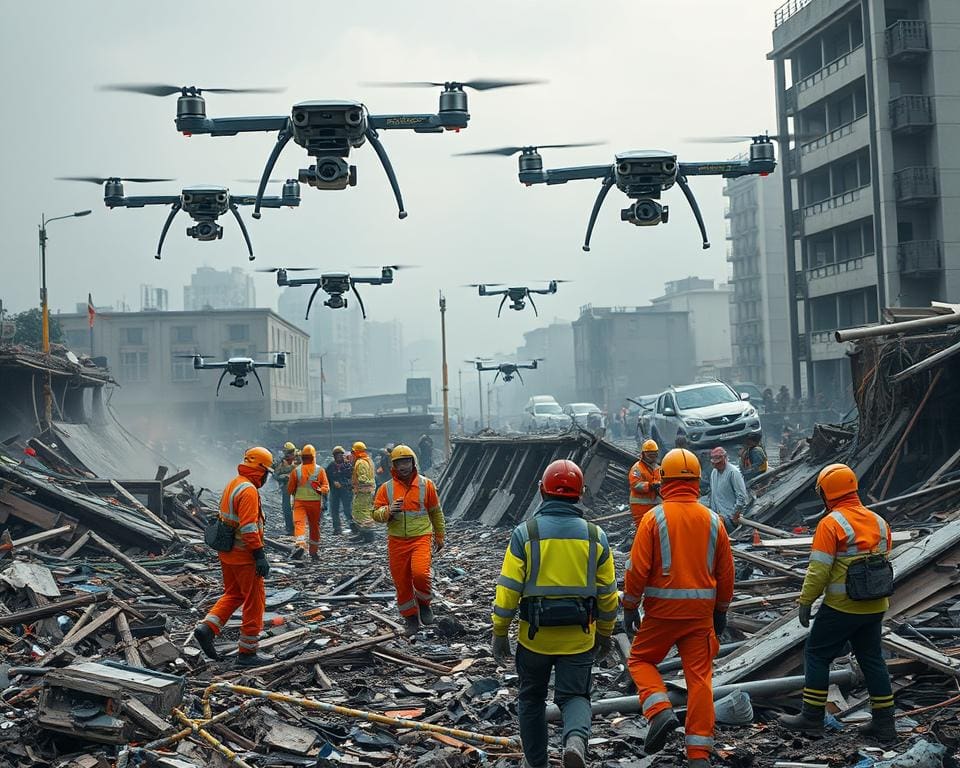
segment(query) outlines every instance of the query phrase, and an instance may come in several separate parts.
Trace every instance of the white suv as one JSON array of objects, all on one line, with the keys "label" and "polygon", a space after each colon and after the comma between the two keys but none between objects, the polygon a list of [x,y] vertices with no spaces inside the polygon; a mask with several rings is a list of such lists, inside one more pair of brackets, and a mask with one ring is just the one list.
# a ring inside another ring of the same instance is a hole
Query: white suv
[{"label": "white suv", "polygon": [[530,397],[524,410],[523,419],[523,426],[527,432],[560,431],[568,429],[571,425],[571,418],[562,412],[564,411],[552,396],[541,396]]},{"label": "white suv", "polygon": [[745,436],[762,432],[760,418],[756,408],[749,403],[749,396],[745,393],[739,394],[723,382],[708,382],[691,385],[672,387],[658,397],[654,410],[647,420],[651,437],[658,442],[662,450],[668,450],[673,446],[678,435],[686,436],[691,449],[700,450],[714,447],[725,443],[742,441]]}]

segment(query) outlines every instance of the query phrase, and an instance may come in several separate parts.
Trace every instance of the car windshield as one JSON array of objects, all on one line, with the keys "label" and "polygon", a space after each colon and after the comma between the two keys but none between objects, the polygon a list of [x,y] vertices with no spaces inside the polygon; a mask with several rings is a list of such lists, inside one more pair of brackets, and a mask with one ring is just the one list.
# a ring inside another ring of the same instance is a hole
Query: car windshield
[{"label": "car windshield", "polygon": [[539,404],[535,406],[535,414],[562,414],[562,409],[557,403],[549,403],[547,404]]},{"label": "car windshield", "polygon": [[738,402],[736,395],[727,387],[721,384],[714,385],[676,392],[677,405],[680,409],[685,410],[732,402]]},{"label": "car windshield", "polygon": [[597,413],[600,409],[596,406],[589,404],[571,404],[570,408],[572,412],[578,415],[585,415],[591,413]]}]

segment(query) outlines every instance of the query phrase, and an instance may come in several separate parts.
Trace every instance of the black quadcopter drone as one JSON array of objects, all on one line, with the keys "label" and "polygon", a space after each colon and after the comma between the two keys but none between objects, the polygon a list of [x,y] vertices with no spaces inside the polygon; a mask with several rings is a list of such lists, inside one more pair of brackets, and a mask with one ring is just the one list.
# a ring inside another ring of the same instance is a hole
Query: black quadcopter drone
[{"label": "black quadcopter drone", "polygon": [[588,221],[583,250],[589,252],[592,233],[598,214],[609,191],[614,185],[635,202],[621,211],[621,220],[640,226],[652,226],[668,222],[669,207],[659,202],[662,192],[679,185],[697,221],[704,250],[710,246],[701,212],[687,180],[689,176],[716,175],[729,179],[754,174],[766,176],[777,168],[773,141],[779,138],[765,134],[742,138],[751,140],[748,159],[711,162],[678,163],[676,154],[658,150],[637,150],[616,154],[613,164],[594,165],[543,170],[543,160],[537,149],[588,146],[592,144],[563,144],[501,148],[463,153],[461,155],[494,155],[509,156],[519,153],[519,181],[525,185],[542,184],[553,185],[584,179],[603,179]]},{"label": "black quadcopter drone", "polygon": [[[166,235],[175,216],[182,210],[197,223],[185,230],[188,236],[200,241],[211,241],[221,239],[223,235],[223,227],[217,224],[217,219],[228,212],[233,213],[246,243],[250,261],[255,259],[250,238],[237,206],[252,205],[258,200],[255,196],[231,194],[228,188],[215,186],[192,187],[184,188],[180,195],[138,196],[124,196],[123,182],[150,183],[168,181],[172,179],[104,177],[57,177],[61,180],[88,182],[104,186],[104,204],[111,209],[118,207],[139,208],[150,205],[170,205],[170,211],[162,229],[155,256],[159,261]],[[260,204],[269,208],[298,207],[300,203],[300,185],[296,179],[289,179],[284,182],[281,196],[261,198]]]},{"label": "black quadcopter drone", "polygon": [[246,379],[251,373],[258,382],[261,392],[261,396],[265,394],[257,369],[262,368],[273,368],[280,369],[285,368],[287,352],[276,352],[274,362],[260,362],[247,357],[232,357],[224,362],[206,362],[203,355],[199,354],[187,355],[176,355],[181,358],[192,358],[194,370],[222,370],[217,386],[216,394],[218,398],[223,379],[228,375],[235,377],[228,385],[242,389],[249,384]]},{"label": "black quadcopter drone", "polygon": [[494,382],[502,375],[504,382],[511,382],[515,375],[523,385],[523,379],[519,369],[538,370],[538,363],[544,360],[544,358],[535,358],[529,363],[511,363],[507,362],[499,363],[488,363],[488,361],[480,360],[474,361],[478,372],[491,371],[497,371],[494,378]]},{"label": "black quadcopter drone", "polygon": [[508,298],[511,302],[508,308],[518,311],[525,309],[527,299],[535,312],[535,316],[539,317],[537,308],[533,298],[533,294],[549,295],[557,292],[559,283],[569,282],[565,280],[550,280],[546,289],[539,289],[529,288],[525,286],[507,287],[495,290],[489,288],[504,285],[500,283],[470,284],[463,287],[473,287],[478,288],[478,296],[502,296],[498,311],[498,319]]},{"label": "black quadcopter drone", "polygon": [[346,309],[349,301],[343,295],[351,290],[358,301],[363,318],[366,319],[365,307],[362,299],[355,286],[359,284],[380,285],[388,285],[393,283],[395,271],[401,269],[403,265],[380,266],[381,272],[380,276],[357,277],[345,272],[324,273],[318,277],[302,278],[288,278],[288,272],[315,271],[315,268],[273,268],[256,270],[262,272],[276,273],[278,286],[298,287],[308,285],[315,286],[307,305],[305,319],[309,319],[310,310],[317,294],[321,289],[330,296],[322,304],[332,309]]},{"label": "black quadcopter drone", "polygon": [[306,150],[308,155],[316,159],[315,164],[299,171],[299,181],[319,189],[342,190],[357,183],[356,167],[346,163],[351,151],[369,141],[383,166],[398,206],[400,220],[407,216],[394,170],[384,147],[379,138],[378,130],[406,129],[421,133],[440,133],[446,130],[458,131],[467,127],[470,118],[465,87],[480,91],[542,82],[530,80],[475,80],[471,81],[371,83],[376,86],[421,87],[442,87],[437,114],[371,114],[363,103],[356,101],[322,100],[301,102],[292,107],[290,116],[207,117],[204,93],[270,93],[283,89],[222,89],[160,84],[120,84],[103,86],[103,90],[122,91],[162,97],[178,94],[176,128],[185,135],[204,134],[215,136],[230,136],[246,132],[278,132],[277,141],[266,163],[255,200],[253,217],[259,219],[266,184],[281,153],[291,139]]}]

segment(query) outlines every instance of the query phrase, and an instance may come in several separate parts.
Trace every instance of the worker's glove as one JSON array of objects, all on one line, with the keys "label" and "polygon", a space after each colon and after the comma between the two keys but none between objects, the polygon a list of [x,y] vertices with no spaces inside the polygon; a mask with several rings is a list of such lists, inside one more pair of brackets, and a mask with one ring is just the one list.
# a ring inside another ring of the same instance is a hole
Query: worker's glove
[{"label": "worker's glove", "polygon": [[811,615],[811,605],[800,604],[799,609],[799,622],[804,628],[809,627]]},{"label": "worker's glove", "polygon": [[650,483],[650,488],[655,494],[660,495],[661,483],[657,482],[658,483]]},{"label": "worker's glove", "polygon": [[512,654],[508,637],[506,635],[502,636],[494,635],[492,640],[491,651],[496,661],[500,663],[506,662]]},{"label": "worker's glove", "polygon": [[264,578],[268,577],[270,570],[270,566],[262,548],[253,553],[254,557],[255,569],[257,575]]},{"label": "worker's glove", "polygon": [[629,608],[623,608],[623,625],[624,631],[631,640],[633,638],[640,623],[639,608],[627,609]]},{"label": "worker's glove", "polygon": [[731,518],[731,522],[735,525],[739,525],[742,513],[742,509],[738,507],[734,511]]},{"label": "worker's glove", "polygon": [[594,661],[599,661],[606,657],[612,648],[612,638],[608,635],[603,635],[598,632],[595,637],[595,642],[593,647],[594,653]]},{"label": "worker's glove", "polygon": [[444,548],[445,542],[445,534],[437,532],[433,536],[433,552],[438,553]]},{"label": "worker's glove", "polygon": [[723,633],[727,625],[727,613],[723,611],[714,611],[713,616],[713,624],[716,637],[719,639]]}]

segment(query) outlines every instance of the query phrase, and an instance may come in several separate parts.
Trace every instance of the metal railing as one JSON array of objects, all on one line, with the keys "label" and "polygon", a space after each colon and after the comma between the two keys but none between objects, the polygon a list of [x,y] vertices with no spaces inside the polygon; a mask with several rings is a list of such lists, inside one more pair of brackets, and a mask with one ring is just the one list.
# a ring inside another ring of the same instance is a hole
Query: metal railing
[{"label": "metal railing", "polygon": [[926,22],[922,20],[899,20],[885,29],[886,50],[887,56],[892,59],[906,58],[928,53],[930,49]]},{"label": "metal railing", "polygon": [[805,274],[808,280],[815,280],[846,272],[858,270],[863,268],[863,258],[874,255],[870,253],[841,261],[810,268],[807,269]]},{"label": "metal railing", "polygon": [[812,216],[853,203],[861,198],[862,191],[870,186],[868,185],[863,186],[803,207],[803,214],[804,218]]},{"label": "metal railing", "polygon": [[942,255],[941,242],[937,240],[915,240],[898,243],[897,248],[898,263],[901,272],[905,275],[919,276],[939,272],[942,268]]},{"label": "metal railing", "polygon": [[805,90],[847,66],[850,63],[852,54],[859,49],[863,47],[861,42],[861,44],[824,65],[820,69],[805,77],[796,84],[796,90],[798,93]]},{"label": "metal railing", "polygon": [[889,104],[889,116],[891,130],[922,128],[933,125],[933,109],[931,100],[929,96],[916,94],[907,94],[891,100]]},{"label": "metal railing", "polygon": [[774,24],[775,28],[781,25],[790,18],[812,2],[814,0],[789,0],[774,11]]},{"label": "metal railing", "polygon": [[902,169],[894,173],[894,184],[896,197],[899,202],[926,200],[937,197],[938,193],[937,174],[937,168],[916,166]]},{"label": "metal railing", "polygon": [[837,127],[817,138],[801,145],[799,149],[801,155],[805,155],[822,148],[839,139],[854,132],[860,121],[866,119],[866,113],[847,123]]}]

